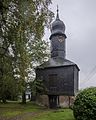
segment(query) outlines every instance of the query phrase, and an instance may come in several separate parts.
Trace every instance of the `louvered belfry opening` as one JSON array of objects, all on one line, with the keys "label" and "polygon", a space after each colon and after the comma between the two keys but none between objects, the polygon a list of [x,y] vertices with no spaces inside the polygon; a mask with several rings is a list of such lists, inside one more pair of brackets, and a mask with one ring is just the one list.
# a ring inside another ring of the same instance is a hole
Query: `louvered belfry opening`
[{"label": "louvered belfry opening", "polygon": [[78,91],[78,81],[79,69],[77,65],[73,62],[69,61],[71,60],[66,59],[66,38],[67,38],[65,34],[65,26],[64,22],[60,20],[58,10],[57,8],[57,15],[55,20],[52,24],[50,39],[51,45],[51,56],[48,61],[43,63],[43,64],[36,68],[36,79],[42,79],[47,90],[44,94],[48,95],[49,99],[49,107],[52,108],[57,108],[60,104],[59,100],[59,96],[75,96],[75,95]]}]

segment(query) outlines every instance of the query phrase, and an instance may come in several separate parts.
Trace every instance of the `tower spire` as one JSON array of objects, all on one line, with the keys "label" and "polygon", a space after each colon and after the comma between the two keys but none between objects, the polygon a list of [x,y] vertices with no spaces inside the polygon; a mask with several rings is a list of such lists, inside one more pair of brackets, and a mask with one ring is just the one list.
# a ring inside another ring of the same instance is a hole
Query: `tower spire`
[{"label": "tower spire", "polygon": [[59,13],[58,4],[57,6],[57,14],[56,19],[59,19]]}]

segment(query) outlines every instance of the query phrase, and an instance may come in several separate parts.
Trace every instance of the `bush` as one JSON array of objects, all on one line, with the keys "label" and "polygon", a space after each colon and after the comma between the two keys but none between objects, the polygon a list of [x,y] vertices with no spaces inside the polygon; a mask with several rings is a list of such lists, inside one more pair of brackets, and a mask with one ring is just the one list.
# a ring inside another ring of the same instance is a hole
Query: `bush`
[{"label": "bush", "polygon": [[76,97],[73,108],[74,118],[75,116],[76,120],[96,120],[96,87],[91,87],[93,88],[89,88],[85,89],[79,93]]}]

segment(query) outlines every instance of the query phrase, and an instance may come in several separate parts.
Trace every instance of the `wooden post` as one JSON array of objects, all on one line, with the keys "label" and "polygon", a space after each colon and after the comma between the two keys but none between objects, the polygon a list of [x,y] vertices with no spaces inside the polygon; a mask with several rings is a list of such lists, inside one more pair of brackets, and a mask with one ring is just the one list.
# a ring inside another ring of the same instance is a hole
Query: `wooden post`
[{"label": "wooden post", "polygon": [[58,95],[58,104],[57,104],[59,108],[60,104],[59,97]]},{"label": "wooden post", "polygon": [[70,106],[70,96],[68,96],[69,98],[69,108]]}]

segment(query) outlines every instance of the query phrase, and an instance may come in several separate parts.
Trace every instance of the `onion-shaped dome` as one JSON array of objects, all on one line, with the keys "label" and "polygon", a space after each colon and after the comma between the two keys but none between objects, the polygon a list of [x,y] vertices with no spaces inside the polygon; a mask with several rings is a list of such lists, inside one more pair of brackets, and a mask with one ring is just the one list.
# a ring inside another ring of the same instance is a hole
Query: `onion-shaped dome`
[{"label": "onion-shaped dome", "polygon": [[56,20],[52,23],[51,32],[51,36],[50,37],[57,34],[65,35],[65,24],[63,23],[64,22],[59,19],[58,8],[57,10],[57,15]]}]

